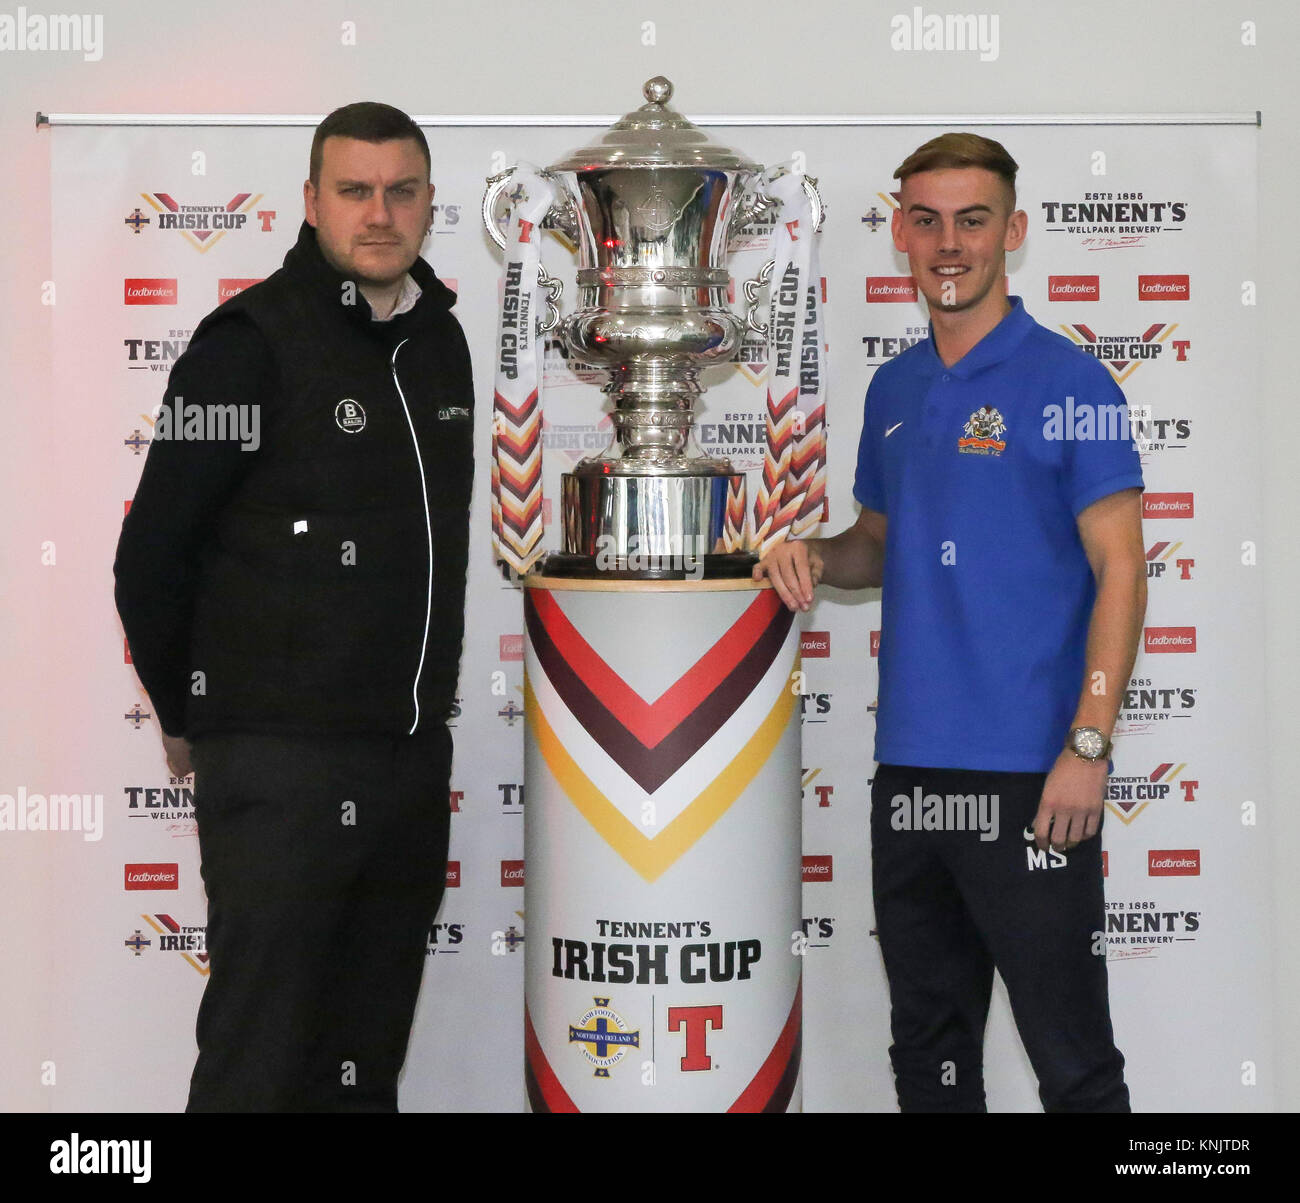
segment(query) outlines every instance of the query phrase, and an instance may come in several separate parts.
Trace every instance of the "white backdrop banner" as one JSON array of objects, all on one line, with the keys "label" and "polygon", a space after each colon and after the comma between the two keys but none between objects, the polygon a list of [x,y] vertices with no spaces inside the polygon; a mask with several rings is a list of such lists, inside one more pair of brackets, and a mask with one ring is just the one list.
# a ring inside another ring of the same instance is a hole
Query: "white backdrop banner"
[{"label": "white backdrop banner", "polygon": [[[1150,599],[1141,655],[1125,698],[1106,813],[1108,943],[1115,1027],[1137,1110],[1259,1110],[1271,1106],[1270,892],[1263,789],[1262,588],[1252,543],[1262,523],[1254,313],[1256,154],[1253,126],[971,126],[1002,141],[1021,164],[1020,203],[1029,215],[1029,239],[1010,262],[1010,288],[1038,321],[1103,359],[1140,418]],[[51,498],[50,529],[62,531],[86,570],[39,583],[61,629],[94,633],[94,651],[69,679],[51,680],[33,645],[29,679],[45,681],[49,742],[13,757],[18,786],[101,797],[102,827],[93,833],[0,832],[46,860],[52,949],[37,969],[46,992],[48,1055],[59,1065],[52,1110],[179,1110],[194,1061],[193,1021],[206,974],[205,915],[190,782],[168,779],[154,716],[129,664],[111,600],[111,562],[124,507],[133,495],[169,370],[206,312],[278,266],[299,230],[309,128],[69,127],[52,131],[55,364],[48,410],[60,434],[52,473],[74,473],[79,485]],[[427,971],[401,1094],[404,1110],[523,1109],[523,891],[523,661],[521,592],[493,569],[489,499],[494,329],[500,256],[478,223],[484,177],[519,159],[546,164],[590,136],[580,128],[430,128],[437,211],[424,254],[453,289],[475,361],[477,467],[465,646],[458,703],[449,889],[428,939]],[[872,929],[867,815],[875,702],[879,595],[830,593],[809,614],[802,642],[809,691],[803,702],[804,943],[804,1104],[808,1110],[893,1110],[886,985]],[[747,126],[718,133],[759,162],[805,161],[827,204],[821,254],[827,339],[828,534],[854,521],[851,491],[864,394],[873,370],[926,334],[927,316],[888,233],[897,163],[940,129],[915,126],[808,128]],[[572,363],[554,339],[545,345],[544,544],[558,546],[558,476],[610,437],[597,373]],[[764,447],[766,345],[751,337],[737,363],[707,372],[698,439],[758,478]],[[1035,1109],[1037,1090],[999,989],[985,1052],[991,1108]],[[738,236],[730,266],[735,282],[753,276],[772,250],[771,219]],[[542,260],[574,297],[574,257],[548,234]],[[75,731],[75,763],[55,757]]]}]

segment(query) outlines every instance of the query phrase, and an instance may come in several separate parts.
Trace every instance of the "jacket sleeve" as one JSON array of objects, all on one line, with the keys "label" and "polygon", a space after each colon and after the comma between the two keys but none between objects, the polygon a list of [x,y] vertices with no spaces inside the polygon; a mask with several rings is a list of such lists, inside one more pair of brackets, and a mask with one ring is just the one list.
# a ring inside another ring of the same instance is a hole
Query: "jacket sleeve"
[{"label": "jacket sleeve", "polygon": [[[190,680],[191,630],[202,555],[222,509],[256,461],[260,451],[260,433],[270,425],[264,404],[274,398],[276,375],[274,354],[251,320],[234,313],[199,332],[172,370],[163,403],[174,419],[169,426],[160,415],[133,501],[123,523],[114,565],[115,599],[137,676],[148,694],[163,733],[183,735]],[[237,422],[224,438],[207,438],[213,429],[194,423],[194,416],[214,412],[209,406],[250,406],[242,412],[257,437],[242,440]]]}]

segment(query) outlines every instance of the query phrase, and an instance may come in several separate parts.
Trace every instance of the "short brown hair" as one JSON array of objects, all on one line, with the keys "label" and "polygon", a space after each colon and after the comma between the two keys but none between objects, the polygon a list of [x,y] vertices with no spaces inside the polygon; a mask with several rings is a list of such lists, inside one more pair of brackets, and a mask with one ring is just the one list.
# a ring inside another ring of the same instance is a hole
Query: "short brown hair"
[{"label": "short brown hair", "polygon": [[976,167],[988,170],[999,176],[1009,187],[1013,209],[1017,192],[1015,183],[1018,164],[999,142],[969,132],[949,132],[932,139],[912,152],[896,170],[893,176],[903,182],[913,174],[947,168]]},{"label": "short brown hair", "polygon": [[328,137],[337,136],[373,143],[410,139],[417,143],[431,176],[431,156],[425,135],[416,123],[402,110],[380,102],[357,102],[339,108],[330,113],[315,130],[310,151],[309,176],[312,186],[318,186],[323,155],[323,144]]}]

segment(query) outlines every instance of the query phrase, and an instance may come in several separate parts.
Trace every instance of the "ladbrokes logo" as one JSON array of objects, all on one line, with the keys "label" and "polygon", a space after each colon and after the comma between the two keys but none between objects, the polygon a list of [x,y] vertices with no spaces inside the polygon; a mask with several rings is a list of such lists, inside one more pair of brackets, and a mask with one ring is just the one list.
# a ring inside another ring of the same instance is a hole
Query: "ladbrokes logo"
[{"label": "ladbrokes logo", "polygon": [[1157,493],[1145,492],[1143,496],[1143,519],[1181,518],[1194,518],[1194,497],[1192,492],[1178,493]]},{"label": "ladbrokes logo", "polygon": [[1072,301],[1089,302],[1098,301],[1100,297],[1099,275],[1079,275],[1061,276],[1053,275],[1048,277],[1048,300],[1053,302],[1062,301]]},{"label": "ladbrokes logo", "polygon": [[125,865],[124,869],[125,875],[124,890],[178,890],[178,863],[140,863]]},{"label": "ladbrokes logo", "polygon": [[1143,651],[1148,654],[1171,653],[1196,653],[1196,627],[1144,627]]},{"label": "ladbrokes logo", "polygon": [[461,864],[458,860],[454,861],[449,860],[446,867],[445,884],[446,888],[456,888],[461,886]]},{"label": "ladbrokes logo", "polygon": [[1146,551],[1147,579],[1164,579],[1191,580],[1195,561],[1187,552],[1182,542],[1161,541],[1154,544]]},{"label": "ladbrokes logo", "polygon": [[806,631],[801,634],[800,641],[800,653],[805,658],[830,658],[830,637],[828,631]]},{"label": "ladbrokes logo", "polygon": [[501,860],[501,886],[506,887],[522,887],[525,883],[525,862],[521,860]]},{"label": "ladbrokes logo", "polygon": [[1195,803],[1200,783],[1197,779],[1185,775],[1186,763],[1175,764],[1167,762],[1158,765],[1146,776],[1139,775],[1133,776],[1113,775],[1108,778],[1105,790],[1105,805],[1123,824],[1128,825],[1153,801],[1175,799]]},{"label": "ladbrokes logo", "polygon": [[829,882],[833,880],[833,855],[805,855],[802,860],[802,882]]},{"label": "ladbrokes logo", "polygon": [[146,225],[160,232],[179,232],[195,250],[205,254],[228,233],[254,229],[264,232],[273,232],[276,210],[257,208],[264,194],[239,193],[223,204],[182,204],[167,193],[141,193],[144,203],[157,214],[151,220],[138,207],[125,220],[125,225],[138,235]]},{"label": "ladbrokes logo", "polygon": [[178,283],[176,278],[125,278],[124,283],[124,303],[128,305],[176,305],[178,301]]},{"label": "ladbrokes logo", "polygon": [[915,303],[918,299],[918,292],[915,279],[910,277],[866,277],[866,299],[868,303]]},{"label": "ladbrokes logo", "polygon": [[869,653],[872,658],[878,658],[879,654],[881,632],[878,630],[872,630],[869,634]]},{"label": "ladbrokes logo", "polygon": [[1139,301],[1170,300],[1180,301],[1190,299],[1190,277],[1186,275],[1138,275],[1138,297]]},{"label": "ladbrokes logo", "polygon": [[1131,335],[1099,335],[1083,324],[1064,325],[1060,327],[1066,335],[1086,352],[1106,364],[1119,384],[1125,381],[1142,363],[1159,359],[1171,350],[1173,362],[1187,362],[1190,345],[1190,339],[1170,339],[1178,324],[1157,323],[1150,326],[1143,333]]},{"label": "ladbrokes logo", "polygon": [[236,296],[252,285],[262,282],[260,278],[220,278],[218,282],[218,304],[222,304]]},{"label": "ladbrokes logo", "polygon": [[1144,192],[1119,192],[1087,192],[1077,200],[1055,200],[1041,202],[1047,232],[1076,236],[1080,245],[1092,250],[1121,248],[1144,245],[1150,238],[1166,231],[1183,229],[1188,216],[1188,202],[1148,198]]},{"label": "ladbrokes logo", "polygon": [[1170,850],[1150,850],[1148,854],[1148,876],[1194,876],[1200,874],[1200,849],[1172,849]]},{"label": "ladbrokes logo", "polygon": [[524,657],[523,638],[522,634],[504,634],[499,636],[499,660],[504,661],[522,661]]}]

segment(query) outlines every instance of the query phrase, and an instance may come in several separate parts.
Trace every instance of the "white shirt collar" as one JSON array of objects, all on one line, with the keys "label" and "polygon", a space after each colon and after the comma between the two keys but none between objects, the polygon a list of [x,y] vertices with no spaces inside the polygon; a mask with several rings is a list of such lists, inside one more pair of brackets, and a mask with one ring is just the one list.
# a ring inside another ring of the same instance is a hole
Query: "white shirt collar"
[{"label": "white shirt collar", "polygon": [[388,321],[411,310],[418,301],[422,294],[422,290],[416,283],[411,275],[407,273],[403,280],[402,289],[391,313],[386,318],[380,318],[372,315],[372,321]]}]

